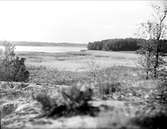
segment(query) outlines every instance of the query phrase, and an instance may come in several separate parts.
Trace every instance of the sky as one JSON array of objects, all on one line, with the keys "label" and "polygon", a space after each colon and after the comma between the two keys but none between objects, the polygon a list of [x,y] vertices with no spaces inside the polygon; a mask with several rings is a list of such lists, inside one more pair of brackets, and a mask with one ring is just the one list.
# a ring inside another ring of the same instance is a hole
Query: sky
[{"label": "sky", "polygon": [[82,43],[86,43],[99,40],[115,38],[119,38],[134,37],[134,34],[137,30],[137,25],[142,22],[146,21],[150,16],[151,12],[150,1],[122,1],[117,1],[13,1],[0,1],[0,40],[21,41],[31,41],[54,42],[63,42]]}]

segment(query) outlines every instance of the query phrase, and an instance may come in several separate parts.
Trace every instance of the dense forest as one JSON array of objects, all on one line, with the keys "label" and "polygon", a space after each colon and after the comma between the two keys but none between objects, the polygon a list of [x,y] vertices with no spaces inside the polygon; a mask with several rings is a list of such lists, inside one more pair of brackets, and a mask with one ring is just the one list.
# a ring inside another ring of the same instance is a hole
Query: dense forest
[{"label": "dense forest", "polygon": [[[131,38],[127,38],[125,39],[109,39],[100,41],[90,42],[89,41],[87,48],[88,46],[88,50],[97,50],[112,51],[135,51],[139,49],[142,43],[143,44],[144,44],[148,42],[148,40],[143,39]],[[161,47],[163,50],[163,51],[167,50],[167,40],[162,40],[160,41],[161,43]]]}]

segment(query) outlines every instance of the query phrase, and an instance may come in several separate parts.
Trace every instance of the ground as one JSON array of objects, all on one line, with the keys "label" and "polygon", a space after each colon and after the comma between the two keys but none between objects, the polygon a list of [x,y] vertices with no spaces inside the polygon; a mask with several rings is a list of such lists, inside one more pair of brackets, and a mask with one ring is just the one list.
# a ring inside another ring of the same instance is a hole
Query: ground
[{"label": "ground", "polygon": [[[79,52],[59,53],[25,53],[27,52],[18,53],[18,55],[27,59],[26,62],[27,67],[30,73],[30,79],[28,83],[16,83],[0,82],[0,101],[1,107],[3,111],[2,118],[2,123],[4,127],[12,129],[16,128],[25,129],[42,129],[65,128],[101,128],[124,129],[140,129],[141,127],[131,122],[132,119],[136,117],[137,112],[144,107],[145,103],[152,91],[157,85],[157,80],[145,80],[144,73],[138,66],[137,61],[138,55],[133,52],[116,52],[94,51],[83,51]],[[80,115],[68,117],[61,117],[56,119],[43,117],[41,118],[37,118],[41,113],[41,105],[37,101],[33,99],[32,95],[37,94],[44,91],[48,92],[50,96],[56,96],[59,100],[59,88],[64,87],[82,85],[90,87],[101,86],[103,88],[108,85],[112,87],[112,84],[118,84],[121,88],[118,92],[114,92],[111,94],[107,95],[103,98],[97,94],[94,95],[93,100],[89,103],[92,105],[99,108],[100,111],[94,116],[84,115]]]}]

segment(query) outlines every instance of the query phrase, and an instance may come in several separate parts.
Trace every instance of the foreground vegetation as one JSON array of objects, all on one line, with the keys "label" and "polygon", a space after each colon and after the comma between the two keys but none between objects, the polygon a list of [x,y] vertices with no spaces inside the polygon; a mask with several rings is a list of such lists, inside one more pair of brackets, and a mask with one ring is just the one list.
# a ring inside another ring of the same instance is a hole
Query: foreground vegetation
[{"label": "foreground vegetation", "polygon": [[[149,125],[143,125],[145,119],[153,121],[152,118],[147,118],[157,114],[156,111],[158,111],[160,106],[156,107],[155,112],[150,112],[150,109],[154,106],[148,107],[151,98],[153,90],[156,89],[158,82],[155,80],[144,80],[145,76],[140,68],[120,66],[115,66],[108,68],[98,70],[94,69],[91,71],[80,72],[66,71],[60,71],[44,67],[27,66],[30,73],[30,79],[28,83],[23,83],[9,82],[11,83],[1,82],[0,88],[1,92],[0,101],[3,110],[2,121],[3,127],[14,128],[40,128],[38,129],[45,128],[82,128],[128,128],[142,128],[145,126],[149,128]],[[85,108],[80,110],[83,104]],[[148,112],[143,115],[143,111]],[[90,92],[87,91],[91,88]]]},{"label": "foreground vegetation", "polygon": [[[51,53],[17,53],[19,56],[14,53],[14,48],[10,43],[6,45],[5,51],[0,63],[0,97],[1,123],[0,128],[11,129],[41,129],[64,128],[100,128],[123,129],[163,129],[166,127],[167,113],[167,72],[161,69],[166,69],[166,62],[165,58],[166,50],[166,40],[163,40],[165,36],[166,26],[164,21],[167,15],[166,9],[161,10],[161,6],[153,6],[158,17],[157,22],[150,21],[140,24],[143,26],[141,35],[150,40],[136,39],[119,39],[107,40],[91,43],[88,44],[88,49],[94,50],[133,51],[139,49],[138,42],[141,42],[140,47],[139,54],[144,57],[141,67],[136,67],[136,61],[138,56],[133,52],[103,52],[87,51],[63,53],[59,54]],[[160,76],[161,71],[163,71],[163,75]],[[81,63],[82,67],[78,67]],[[24,61],[26,57],[27,62]],[[67,68],[66,70],[67,66],[72,66]]]},{"label": "foreground vegetation", "polygon": [[[115,59],[119,61],[127,59],[131,61],[135,61],[136,57],[134,53],[115,53],[117,54],[112,53],[88,51],[82,51],[82,52],[54,54],[44,53],[37,53],[34,55],[23,53],[19,53],[20,58],[26,58],[27,62],[23,63],[24,69],[29,72],[29,77],[20,81],[14,80],[4,80],[1,77],[0,88],[0,106],[2,113],[1,115],[2,119],[2,127],[12,129],[16,128],[19,129],[41,129],[64,128],[100,128],[123,129],[121,128],[130,129],[141,129],[145,128],[150,129],[163,129],[163,121],[167,119],[166,112],[166,90],[166,81],[151,79],[145,80],[146,75],[142,68],[122,65],[122,67],[118,61],[116,66],[112,65],[111,66],[100,64],[97,60],[110,59]],[[75,58],[74,64],[78,62],[82,62],[85,58],[94,59],[94,60],[86,63],[87,68],[82,71],[66,70],[59,69],[59,67],[50,67],[50,65],[40,65],[42,66],[33,65],[33,58],[36,59],[43,56],[43,57],[40,63],[42,64],[46,58],[53,60],[53,58],[56,60],[69,62]],[[21,61],[17,58],[13,58],[12,62],[9,60],[7,61],[13,69],[18,65],[13,65],[13,62]],[[1,71],[6,65],[1,65]],[[7,57],[13,57],[10,53]],[[26,72],[21,70],[20,73],[24,73]],[[8,79],[8,75],[3,77]],[[22,74],[17,74],[24,77]],[[65,60],[59,60],[60,58]],[[31,61],[32,63],[26,63]],[[6,73],[10,73],[8,70]]]}]

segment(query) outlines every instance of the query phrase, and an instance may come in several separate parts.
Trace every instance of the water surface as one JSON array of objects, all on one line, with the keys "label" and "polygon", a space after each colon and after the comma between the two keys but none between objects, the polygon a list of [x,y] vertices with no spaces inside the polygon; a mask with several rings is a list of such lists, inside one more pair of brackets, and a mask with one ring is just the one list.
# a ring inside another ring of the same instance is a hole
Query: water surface
[{"label": "water surface", "polygon": [[[85,47],[79,47],[77,46],[73,47],[67,46],[69,47],[65,46],[66,47],[60,46],[55,46],[57,47],[53,46],[52,47],[48,46],[50,47],[44,46],[16,46],[15,51],[18,52],[24,52],[22,51],[29,52],[46,52],[53,53],[58,52],[58,53],[62,52],[66,52],[77,51],[84,50],[87,48]],[[4,50],[4,47],[2,46],[0,46],[0,49]]]}]

